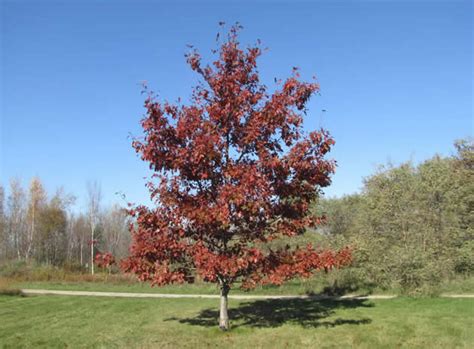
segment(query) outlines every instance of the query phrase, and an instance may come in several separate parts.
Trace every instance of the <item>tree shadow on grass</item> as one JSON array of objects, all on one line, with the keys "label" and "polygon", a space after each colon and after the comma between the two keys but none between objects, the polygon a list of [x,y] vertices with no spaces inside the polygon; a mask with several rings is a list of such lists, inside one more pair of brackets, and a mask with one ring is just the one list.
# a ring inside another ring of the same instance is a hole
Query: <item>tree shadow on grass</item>
[{"label": "tree shadow on grass", "polygon": [[[327,327],[333,327],[346,324],[359,325],[371,323],[371,319],[367,318],[357,319],[346,319],[342,318],[326,319],[335,314],[337,309],[348,309],[362,307],[373,307],[373,304],[369,303],[365,300],[354,299],[348,300],[319,300],[308,298],[310,299],[279,299],[261,300],[250,302],[241,303],[237,308],[229,308],[229,314],[230,320],[233,328],[245,326],[259,328],[277,327],[287,324],[296,324],[306,328]],[[169,318],[164,321],[177,321],[181,323],[208,327],[217,325],[219,314],[218,310],[214,309],[204,309],[196,317],[190,318]]]}]

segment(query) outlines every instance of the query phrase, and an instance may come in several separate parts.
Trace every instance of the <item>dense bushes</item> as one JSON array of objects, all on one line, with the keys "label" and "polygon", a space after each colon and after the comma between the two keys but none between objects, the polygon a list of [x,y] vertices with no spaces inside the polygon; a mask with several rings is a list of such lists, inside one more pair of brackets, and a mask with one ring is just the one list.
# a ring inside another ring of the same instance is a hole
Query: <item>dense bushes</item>
[{"label": "dense bushes", "polygon": [[87,269],[78,265],[66,264],[60,267],[52,265],[38,264],[34,262],[16,261],[0,264],[0,282],[8,280],[10,282],[45,282],[49,281],[62,282],[98,282],[105,281],[111,283],[129,284],[136,282],[136,278],[132,275],[120,273],[109,274],[108,270],[91,275]]},{"label": "dense bushes", "polygon": [[0,277],[22,281],[39,281],[62,280],[68,279],[73,275],[75,276],[83,274],[87,271],[82,268],[80,268],[69,266],[59,267],[51,265],[31,263],[23,261],[13,261],[9,263],[5,263],[0,266]]},{"label": "dense bushes", "polygon": [[384,288],[398,288],[406,293],[430,293],[442,282],[458,276],[471,276],[474,271],[474,250],[473,211],[474,205],[473,144],[466,141],[456,142],[457,152],[455,156],[444,158],[437,156],[416,166],[411,163],[405,163],[396,167],[390,165],[382,168],[375,174],[366,179],[361,193],[337,199],[326,199],[319,203],[317,210],[328,215],[328,225],[322,230],[331,244],[348,244],[354,247],[354,265],[345,272],[351,273],[351,283],[356,283],[360,286],[373,286]]}]

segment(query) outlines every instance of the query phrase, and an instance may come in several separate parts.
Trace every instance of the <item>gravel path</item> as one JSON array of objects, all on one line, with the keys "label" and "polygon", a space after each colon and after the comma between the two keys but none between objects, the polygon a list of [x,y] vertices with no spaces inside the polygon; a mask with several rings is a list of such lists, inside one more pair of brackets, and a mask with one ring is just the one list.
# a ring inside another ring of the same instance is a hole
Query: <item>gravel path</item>
[{"label": "gravel path", "polygon": [[[113,297],[138,298],[187,298],[210,299],[217,299],[221,297],[218,295],[180,294],[168,294],[146,293],[107,292],[81,291],[48,290],[41,289],[22,289],[21,292],[27,295],[57,295],[78,296]],[[333,299],[337,300],[352,299],[392,299],[398,297],[395,295],[375,295],[359,296],[355,295],[335,296],[313,295],[228,295],[230,299],[244,300],[273,299]],[[474,298],[474,295],[470,294],[450,294],[448,295],[441,295],[441,297],[456,298]]]},{"label": "gravel path", "polygon": [[[80,296],[118,297],[137,298],[199,298],[216,299],[221,297],[218,295],[180,294],[168,294],[146,293],[105,292],[81,291],[46,290],[42,289],[21,289],[22,293],[28,295],[57,295]],[[394,295],[379,295],[357,296],[346,295],[346,296],[335,297],[319,295],[229,295],[230,299],[244,300],[261,299],[391,299],[397,297]]]},{"label": "gravel path", "polygon": [[446,295],[441,295],[442,297],[449,298],[474,298],[474,294],[444,294]]}]

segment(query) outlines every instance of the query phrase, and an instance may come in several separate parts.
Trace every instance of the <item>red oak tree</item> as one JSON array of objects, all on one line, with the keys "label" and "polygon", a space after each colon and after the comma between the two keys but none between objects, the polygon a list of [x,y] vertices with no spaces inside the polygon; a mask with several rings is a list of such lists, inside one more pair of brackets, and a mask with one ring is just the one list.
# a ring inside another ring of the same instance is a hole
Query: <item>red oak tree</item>
[{"label": "red oak tree", "polygon": [[111,267],[116,263],[115,258],[110,252],[103,253],[99,252],[97,252],[94,261],[96,265],[100,268],[108,269],[109,275],[111,271]]},{"label": "red oak tree", "polygon": [[325,130],[304,133],[302,123],[308,99],[319,90],[318,84],[299,81],[298,69],[271,94],[259,80],[257,58],[262,54],[259,44],[245,49],[238,42],[238,26],[234,26],[219,47],[217,58],[211,65],[204,65],[198,52],[194,50],[185,56],[190,67],[201,76],[201,83],[193,89],[190,106],[158,101],[155,95],[149,93],[145,103],[147,112],[142,121],[144,137],[133,142],[133,146],[153,172],[152,179],[147,184],[156,207],[135,206],[129,210],[135,218],[135,224],[131,226],[133,238],[130,256],[125,263],[125,270],[138,274],[141,280],[157,285],[192,282],[197,275],[204,281],[218,284],[221,290],[220,327],[228,330],[227,296],[233,284],[238,280],[242,288],[250,289],[259,284],[280,284],[294,277],[309,277],[316,271],[340,266],[350,261],[350,251],[346,249],[337,252],[317,250],[311,246],[275,248],[272,240],[292,237],[304,233],[306,228],[319,224],[322,220],[310,214],[310,205],[318,196],[322,187],[330,185],[330,176],[335,170],[335,161],[324,159],[334,142]]}]

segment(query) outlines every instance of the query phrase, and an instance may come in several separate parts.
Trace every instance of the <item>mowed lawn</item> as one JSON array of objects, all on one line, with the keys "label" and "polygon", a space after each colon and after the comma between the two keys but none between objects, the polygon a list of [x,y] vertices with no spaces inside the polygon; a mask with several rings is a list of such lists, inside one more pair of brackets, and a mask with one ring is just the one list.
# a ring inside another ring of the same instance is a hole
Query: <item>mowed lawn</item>
[{"label": "mowed lawn", "polygon": [[[180,294],[210,294],[219,295],[219,290],[217,285],[208,283],[203,283],[176,285],[171,285],[160,287],[152,287],[147,283],[140,283],[136,282],[128,284],[124,283],[98,282],[68,282],[54,281],[42,282],[35,281],[31,282],[15,282],[8,286],[18,289],[37,289],[60,290],[100,291],[107,292],[155,293]],[[293,280],[281,286],[274,286],[268,285],[263,287],[259,287],[249,292],[242,291],[236,286],[231,291],[231,295],[241,294],[246,295],[279,295],[283,294],[292,295],[303,295],[311,293],[319,293],[324,289],[320,282],[317,278],[308,280]]]},{"label": "mowed lawn", "polygon": [[213,348],[346,348],[350,347],[367,348],[472,348],[474,341],[473,321],[474,313],[474,299],[422,298],[418,299],[404,298],[374,301],[360,300],[332,301],[298,300],[282,300],[230,301],[232,331],[224,333],[216,328],[218,300],[182,299],[140,299],[62,296],[35,296],[25,297],[0,295],[0,347],[7,348]]}]

